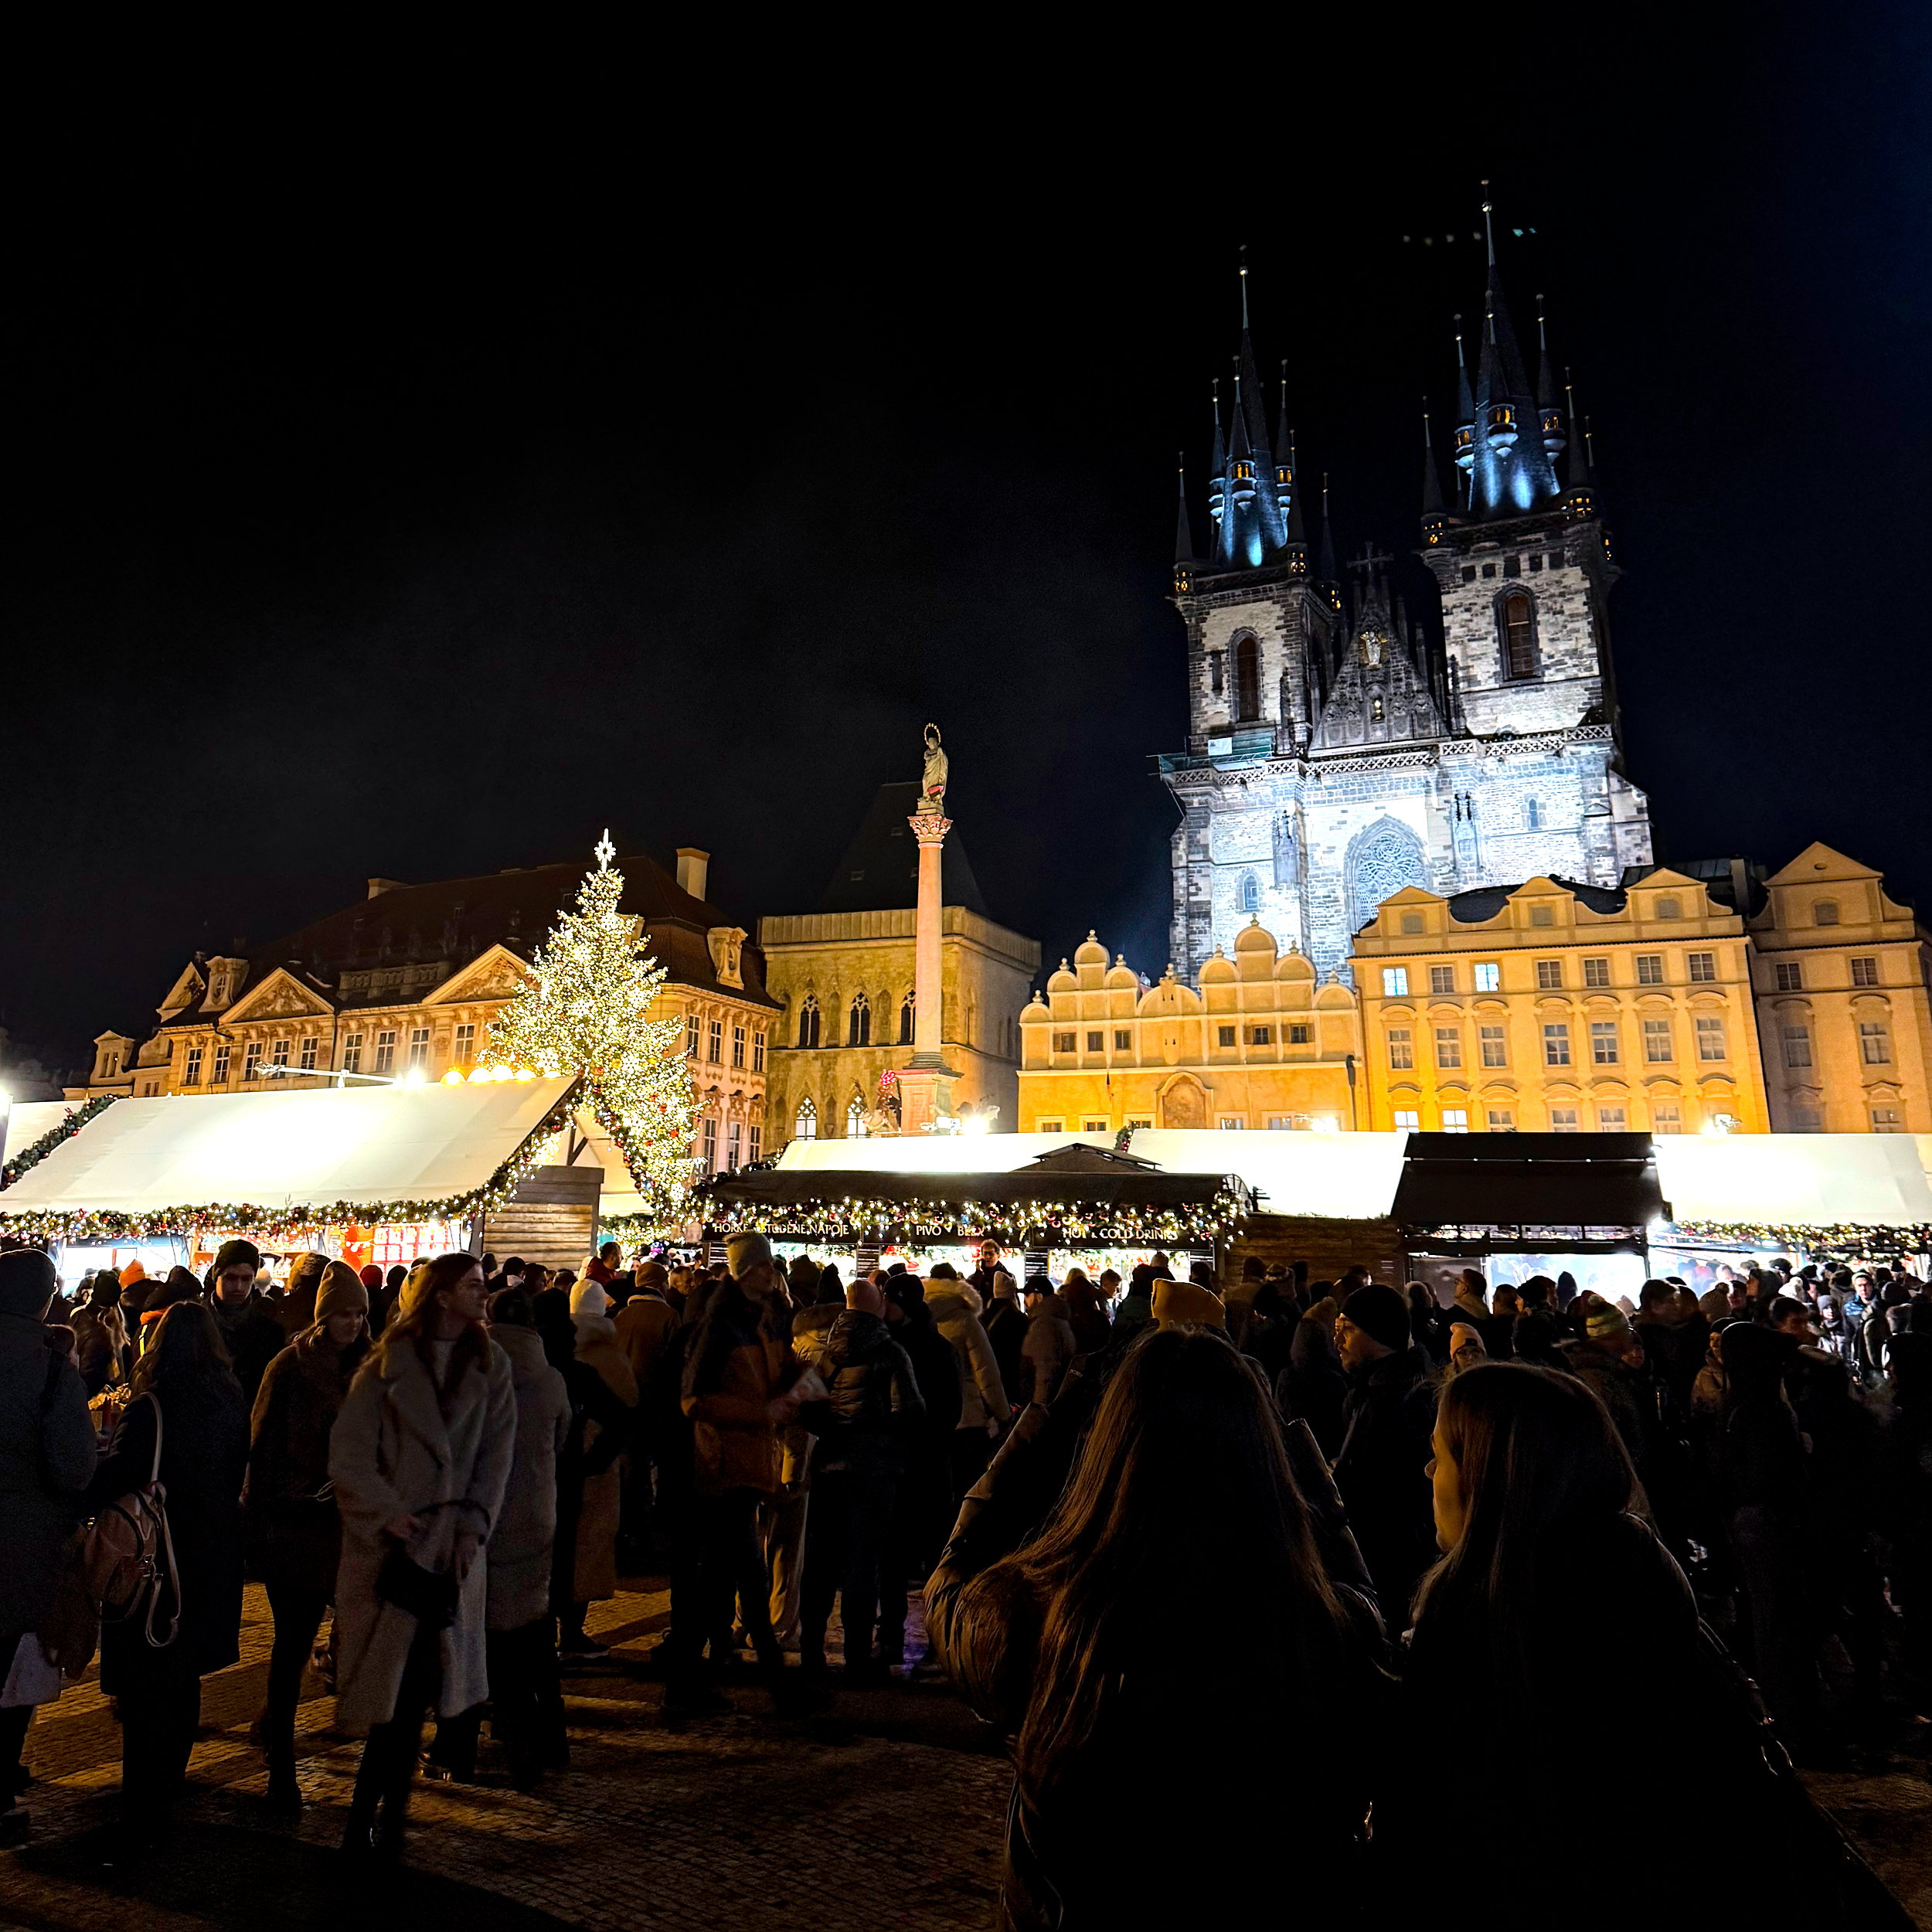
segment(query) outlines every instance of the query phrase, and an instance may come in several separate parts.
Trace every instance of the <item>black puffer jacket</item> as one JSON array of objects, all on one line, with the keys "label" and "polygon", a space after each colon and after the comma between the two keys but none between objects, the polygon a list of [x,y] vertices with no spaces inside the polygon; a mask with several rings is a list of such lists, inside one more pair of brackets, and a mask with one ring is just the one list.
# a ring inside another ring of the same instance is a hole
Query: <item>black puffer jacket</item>
[{"label": "black puffer jacket", "polygon": [[880,1318],[864,1311],[848,1309],[833,1322],[818,1360],[818,1372],[828,1386],[828,1397],[801,1410],[800,1420],[821,1439],[814,1470],[845,1468],[859,1461],[900,1461],[904,1446],[923,1419],[924,1405],[909,1357]]}]

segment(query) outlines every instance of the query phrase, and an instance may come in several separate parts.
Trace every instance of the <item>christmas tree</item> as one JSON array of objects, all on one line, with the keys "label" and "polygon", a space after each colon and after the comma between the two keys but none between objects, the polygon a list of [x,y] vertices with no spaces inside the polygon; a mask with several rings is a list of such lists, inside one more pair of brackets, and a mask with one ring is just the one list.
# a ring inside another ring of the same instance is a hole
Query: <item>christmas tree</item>
[{"label": "christmas tree", "polygon": [[666,974],[642,945],[641,922],[619,911],[624,877],[610,864],[615,851],[607,832],[595,849],[599,866],[584,876],[574,913],[565,913],[531,960],[531,978],[500,1010],[490,1031],[489,1055],[504,1064],[530,1067],[544,1075],[582,1075],[594,1111],[624,1158],[653,1227],[665,1230],[683,1218],[695,1172],[692,1144],[696,1098],[684,1052],[685,1027],[682,1019],[648,1017]]}]

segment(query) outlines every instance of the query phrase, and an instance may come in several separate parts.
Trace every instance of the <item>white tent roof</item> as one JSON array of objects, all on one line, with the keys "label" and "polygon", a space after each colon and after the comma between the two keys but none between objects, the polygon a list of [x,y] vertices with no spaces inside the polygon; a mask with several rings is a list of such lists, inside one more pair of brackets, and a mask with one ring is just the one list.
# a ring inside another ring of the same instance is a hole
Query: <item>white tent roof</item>
[{"label": "white tent roof", "polygon": [[[1325,1134],[1300,1131],[1136,1130],[1128,1151],[1172,1173],[1237,1174],[1261,1195],[1260,1212],[1366,1219],[1386,1216],[1392,1203],[1407,1138],[1406,1133]],[[1115,1144],[1112,1134],[1034,1133],[792,1141],[777,1163],[782,1170],[832,1169],[951,1174],[1010,1172],[1071,1141],[1109,1149]]]},{"label": "white tent roof", "polygon": [[1658,1137],[1652,1141],[1662,1192],[1674,1222],[1787,1226],[1831,1225],[1907,1226],[1932,1223],[1932,1195],[1917,1138],[1903,1134],[1803,1134]]},{"label": "white tent roof", "polygon": [[481,1188],[526,1143],[570,1089],[567,1078],[406,1088],[369,1087],[120,1100],[0,1194],[0,1214],[108,1213],[133,1215],[178,1206],[245,1202],[267,1209],[453,1198]]},{"label": "white tent roof", "polygon": [[[1676,1221],[1786,1226],[1834,1224],[1900,1226],[1932,1223],[1932,1136],[1767,1134],[1657,1137],[1653,1141],[1662,1193]],[[1406,1134],[1139,1130],[1131,1138],[1130,1151],[1172,1172],[1237,1174],[1257,1191],[1261,1213],[1348,1219],[1385,1217],[1392,1208],[1408,1137]],[[835,1169],[954,1174],[1009,1172],[1071,1141],[1111,1148],[1114,1135],[1039,1133],[791,1141],[778,1162],[783,1170]]]},{"label": "white tent roof", "polygon": [[4,1146],[0,1148],[0,1165],[8,1162],[57,1127],[68,1115],[79,1110],[75,1104],[63,1100],[54,1101],[15,1102],[0,1120],[4,1127]]}]

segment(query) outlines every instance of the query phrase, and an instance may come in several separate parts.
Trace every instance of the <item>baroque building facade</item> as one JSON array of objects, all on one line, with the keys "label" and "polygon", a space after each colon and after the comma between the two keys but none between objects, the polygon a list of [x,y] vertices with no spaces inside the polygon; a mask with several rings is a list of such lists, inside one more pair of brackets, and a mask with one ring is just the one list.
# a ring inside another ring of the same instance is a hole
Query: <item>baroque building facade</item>
[{"label": "baroque building facade", "polygon": [[[366,898],[248,956],[196,956],[185,965],[157,1010],[159,1025],[144,1038],[114,1031],[97,1036],[90,1080],[68,1096],[199,1094],[328,1084],[332,1074],[433,1080],[472,1067],[484,1053],[492,1018],[521,982],[529,955],[576,894],[582,869],[567,862],[422,885],[371,878]],[[766,1129],[766,1063],[780,1007],[764,987],[764,960],[745,931],[706,900],[709,855],[682,849],[675,876],[642,854],[618,859],[627,883],[622,908],[638,921],[646,947],[667,972],[651,1016],[682,1019],[699,1104],[692,1152],[713,1172],[760,1158]]]},{"label": "baroque building facade", "polygon": [[1932,1132],[1932,934],[1886,893],[1879,872],[1819,844],[1768,876],[1741,859],[1647,868],[1622,887],[1603,888],[1548,877],[1447,896],[1410,886],[1388,897],[1353,942],[1349,976],[1326,975],[1251,917],[1228,954],[1217,947],[1189,985],[1172,968],[1152,985],[1090,937],[1022,1012],[1019,1125],[1027,1132],[1111,1133],[1137,1127],[1395,1131]]},{"label": "baroque building facade", "polygon": [[1425,419],[1420,558],[1434,581],[1442,628],[1437,638],[1404,609],[1385,556],[1366,550],[1345,599],[1325,499],[1314,543],[1285,402],[1270,438],[1243,298],[1236,376],[1226,423],[1216,403],[1209,488],[1209,542],[1198,553],[1182,477],[1173,594],[1186,629],[1189,713],[1187,747],[1158,760],[1182,817],[1172,838],[1172,961],[1189,978],[1254,917],[1326,973],[1345,969],[1352,939],[1392,893],[1415,886],[1446,895],[1546,873],[1609,888],[1652,859],[1647,803],[1622,770],[1606,604],[1616,575],[1580,427],[1542,349],[1532,382],[1505,303],[1492,247],[1482,332],[1473,380],[1459,358],[1454,487],[1446,499]]},{"label": "baroque building facade", "polygon": [[[782,1009],[768,1062],[768,1104],[773,1151],[790,1138],[860,1137],[889,1125],[880,1117],[882,1076],[903,1065],[913,1044],[917,846],[908,821],[920,800],[919,784],[883,784],[815,912],[764,917],[757,927],[770,993]],[[954,1108],[995,1109],[992,1125],[1009,1131],[1015,1120],[1021,1012],[1041,962],[1039,944],[999,924],[988,915],[956,829],[946,838],[941,855],[941,1032],[944,1058],[960,1075],[950,1090]]]}]

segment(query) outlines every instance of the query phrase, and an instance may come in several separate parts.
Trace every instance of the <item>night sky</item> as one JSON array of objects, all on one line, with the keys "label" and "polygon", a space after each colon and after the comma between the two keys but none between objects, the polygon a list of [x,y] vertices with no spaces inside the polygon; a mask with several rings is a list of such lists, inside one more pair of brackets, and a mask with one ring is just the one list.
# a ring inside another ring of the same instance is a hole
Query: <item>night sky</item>
[{"label": "night sky", "polygon": [[337,94],[325,112],[241,92],[138,114],[77,105],[15,182],[9,442],[17,477],[4,685],[10,732],[0,896],[0,1025],[72,1066],[104,1028],[140,1032],[187,954],[255,944],[360,896],[366,874],[421,880],[587,855],[607,822],[624,849],[709,849],[713,898],[740,918],[811,908],[877,783],[917,776],[920,725],[937,719],[953,757],[952,814],[994,913],[1061,955],[1091,926],[1150,974],[1165,963],[1169,805],[1148,755],[1183,743],[1182,632],[1167,603],[1176,451],[1205,463],[1208,386],[1235,349],[1236,254],[1247,245],[1262,367],[1286,359],[1304,479],[1332,474],[1340,549],[1413,548],[1424,393],[1443,432],[1454,409],[1451,315],[1481,315],[1480,179],[1490,177],[1519,333],[1546,294],[1554,359],[1572,366],[1624,579],[1611,606],[1630,773],[1651,794],[1660,858],[1744,852],[1777,866],[1816,836],[1871,862],[1932,909],[1932,794],[1923,777],[1932,427],[1932,15],[1855,5],[1712,12],[1730,37],[1656,39],[1675,15],[1596,14],[1581,42],[1539,13],[1504,32],[1468,9],[1405,56],[1397,12],[1352,49],[1257,35],[1196,61],[1177,19],[1114,70],[1076,46],[906,56],[917,87],[855,63],[843,82],[733,78],[732,46],[614,80],[580,47],[596,97],[573,101],[549,67],[476,94]]}]

